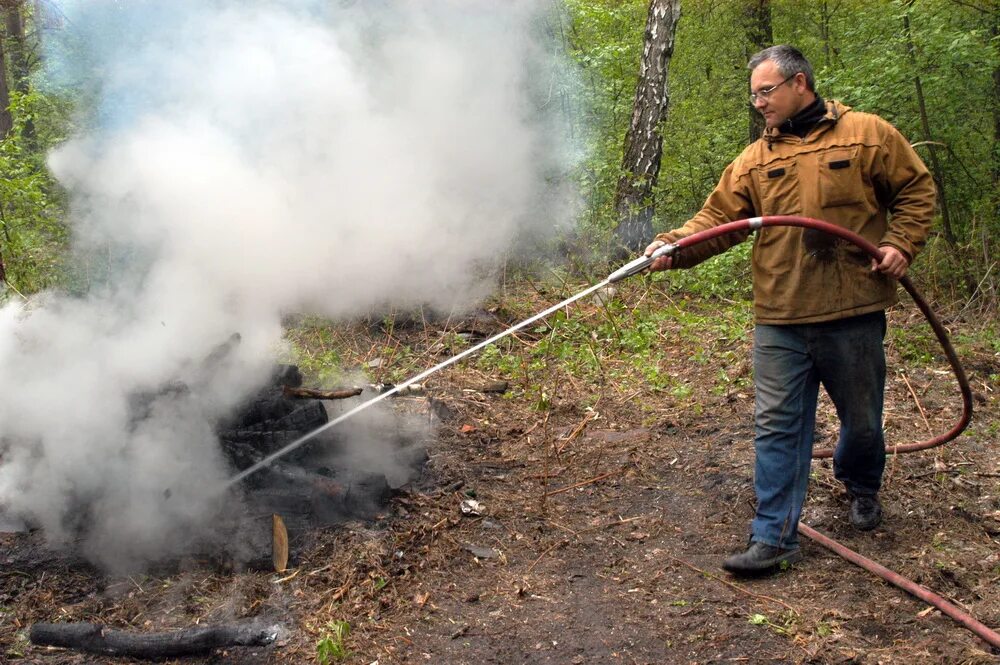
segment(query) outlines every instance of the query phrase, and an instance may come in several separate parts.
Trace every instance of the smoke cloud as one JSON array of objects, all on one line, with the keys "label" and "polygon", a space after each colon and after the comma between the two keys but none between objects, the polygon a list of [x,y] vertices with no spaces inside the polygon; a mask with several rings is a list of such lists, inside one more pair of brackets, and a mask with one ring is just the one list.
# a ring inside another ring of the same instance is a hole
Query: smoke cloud
[{"label": "smoke cloud", "polygon": [[[171,2],[83,0],[61,3],[68,17],[63,44],[48,57],[50,79],[84,81],[84,95],[90,102],[79,133],[50,154],[49,167],[69,193],[75,250],[92,286],[84,295],[46,294],[0,309],[0,508],[41,526],[55,542],[84,533],[91,558],[108,567],[129,567],[171,551],[206,513],[218,485],[229,475],[211,426],[263,381],[282,342],[282,315],[306,311],[343,319],[383,306],[465,308],[488,292],[497,261],[526,237],[544,237],[569,217],[569,197],[551,183],[567,153],[542,108],[548,53],[535,2],[396,2],[362,3],[175,0]],[[243,338],[222,363],[206,366],[205,359],[235,331]]]}]

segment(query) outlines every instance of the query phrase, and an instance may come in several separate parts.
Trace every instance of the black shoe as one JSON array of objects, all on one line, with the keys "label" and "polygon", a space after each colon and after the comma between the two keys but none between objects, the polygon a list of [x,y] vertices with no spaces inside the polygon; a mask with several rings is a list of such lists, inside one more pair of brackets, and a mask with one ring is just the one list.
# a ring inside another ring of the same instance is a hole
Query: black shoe
[{"label": "black shoe", "polygon": [[864,531],[873,530],[882,523],[882,508],[877,496],[852,496],[851,501],[849,515],[850,522],[856,529]]},{"label": "black shoe", "polygon": [[799,548],[785,549],[755,541],[751,543],[746,551],[726,558],[722,565],[723,569],[738,575],[751,575],[764,573],[780,567],[788,566],[802,559],[802,554]]}]

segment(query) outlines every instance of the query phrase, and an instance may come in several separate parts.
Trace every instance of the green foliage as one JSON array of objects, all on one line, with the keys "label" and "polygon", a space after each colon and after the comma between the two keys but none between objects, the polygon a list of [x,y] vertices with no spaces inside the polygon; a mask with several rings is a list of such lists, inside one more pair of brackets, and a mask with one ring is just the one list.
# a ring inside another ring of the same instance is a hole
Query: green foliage
[{"label": "green foliage", "polygon": [[632,110],[645,22],[648,6],[648,0],[565,0],[567,15],[563,17],[560,26],[568,54],[575,65],[573,76],[578,83],[567,92],[572,98],[567,106],[576,114],[573,134],[587,156],[577,175],[578,183],[587,200],[587,211],[581,222],[593,233],[609,232],[615,221],[612,212],[614,190],[620,175],[624,136]]},{"label": "green foliage", "polygon": [[[958,246],[942,245],[932,237],[925,256],[914,267],[916,276],[936,294],[966,299],[969,284],[980,284],[980,296],[1000,300],[994,238],[1000,236],[1000,144],[996,135],[1000,97],[995,78],[1000,70],[1000,41],[995,13],[953,0],[851,0],[805,4],[792,0],[771,0],[773,42],[797,44],[814,63],[819,94],[880,115],[900,128],[927,162],[935,149]],[[653,191],[656,231],[678,227],[701,207],[725,166],[747,145],[750,117],[746,62],[751,53],[745,3],[730,1],[685,4],[677,30],[669,77],[669,112],[662,126],[663,144],[660,177]],[[540,18],[539,27],[552,37],[556,73],[541,102],[556,104],[582,158],[571,175],[579,187],[584,208],[579,220],[581,235],[592,240],[608,236],[617,223],[612,204],[621,169],[624,136],[631,117],[649,0],[562,0]],[[34,71],[29,94],[11,93],[15,132],[0,144],[0,246],[12,284],[24,294],[74,279],[66,264],[65,198],[44,167],[44,153],[69,135],[72,118],[91,118],[94,110],[93,90],[58,90]],[[658,278],[669,293],[730,300],[750,298],[749,242],[694,269]],[[914,82],[919,76],[926,101],[928,127],[937,146],[927,145],[916,99]],[[554,349],[566,359],[600,373],[594,355]],[[641,341],[617,341],[633,354]],[[26,141],[23,130],[30,118],[35,136]],[[325,365],[336,358],[316,359]]]},{"label": "green foliage", "polygon": [[350,625],[347,621],[336,620],[328,623],[326,627],[326,633],[316,644],[317,662],[321,665],[328,665],[332,662],[344,660],[351,655],[344,642],[350,636]]},{"label": "green foliage", "polygon": [[[1000,300],[1000,280],[990,266],[997,260],[991,239],[1000,235],[1000,144],[995,134],[1000,100],[994,77],[1000,69],[1000,47],[995,16],[971,3],[956,3],[949,0],[846,0],[836,3],[803,3],[790,0],[774,0],[771,4],[774,42],[797,44],[814,63],[818,92],[864,111],[880,114],[899,128],[927,162],[936,149],[957,243],[933,261],[924,259],[916,265],[920,275],[938,293],[967,298],[968,282],[981,283],[980,296]],[[660,177],[654,192],[657,231],[678,227],[701,207],[726,164],[744,149],[750,134],[746,61],[751,54],[743,3],[736,2],[686,4],[679,24],[669,74],[669,113],[662,127],[663,149]],[[587,157],[578,177],[588,206],[582,225],[597,235],[609,233],[617,222],[612,207],[639,64],[647,3],[567,0],[569,53],[577,64],[582,84],[576,106],[584,116]],[[743,299],[749,296],[748,246],[728,251],[734,258],[716,259],[683,276],[670,275],[671,292],[688,291],[703,297]],[[923,145],[925,138],[914,89],[918,75],[925,95],[931,137],[942,146]],[[913,57],[903,25],[904,15],[909,18]]]},{"label": "green foliage", "polygon": [[43,153],[39,149],[39,135],[30,140],[24,137],[25,125],[29,119],[35,120],[35,125],[45,127],[45,123],[37,121],[51,105],[50,101],[35,91],[24,95],[11,90],[11,112],[15,122],[12,134],[0,142],[0,245],[9,283],[19,291],[26,294],[54,285],[60,280],[68,237],[62,218],[64,213],[61,193],[45,168]]},{"label": "green foliage", "polygon": [[750,256],[753,242],[749,240],[720,255],[716,256],[689,270],[676,270],[656,276],[671,293],[689,293],[701,297],[745,301],[751,299],[752,283]]},{"label": "green foliage", "polygon": [[935,354],[941,352],[940,345],[932,330],[926,325],[909,327],[895,326],[889,329],[888,334],[900,357],[909,365],[926,365],[934,362]]}]

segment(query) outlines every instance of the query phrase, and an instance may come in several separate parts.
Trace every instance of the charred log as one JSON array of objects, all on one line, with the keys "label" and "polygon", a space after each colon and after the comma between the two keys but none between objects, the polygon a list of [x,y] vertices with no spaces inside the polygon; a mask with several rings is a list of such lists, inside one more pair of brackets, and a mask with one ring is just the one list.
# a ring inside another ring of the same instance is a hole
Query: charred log
[{"label": "charred log", "polygon": [[327,526],[355,518],[366,519],[372,516],[388,504],[393,490],[385,475],[380,473],[360,472],[334,472],[324,469],[312,471],[287,464],[276,463],[261,472],[262,480],[252,493],[253,504],[259,510],[281,515],[294,530],[308,525]]},{"label": "charred log", "polygon": [[283,395],[290,398],[307,398],[323,400],[333,400],[346,399],[360,395],[364,390],[361,388],[356,388],[333,390],[328,391],[285,386],[282,391]]},{"label": "charred log", "polygon": [[284,416],[276,420],[270,420],[248,426],[247,429],[251,431],[284,431],[288,430],[299,431],[310,431],[328,423],[328,415],[321,401],[314,400],[308,401],[293,401],[294,408]]},{"label": "charred log", "polygon": [[111,629],[101,624],[87,623],[35,623],[30,630],[30,640],[35,645],[60,647],[89,653],[147,659],[163,659],[204,654],[220,648],[239,646],[264,646],[273,643],[278,633],[278,626],[256,619],[246,621],[193,627],[171,632],[149,633],[137,633]]},{"label": "charred log", "polygon": [[271,383],[273,385],[285,387],[300,387],[303,382],[303,378],[298,367],[294,365],[281,364],[276,366],[272,374]]},{"label": "charred log", "polygon": [[[281,449],[299,438],[304,433],[300,431],[279,430],[281,431],[241,431],[222,433],[219,438],[222,447],[237,468],[245,468],[259,461],[264,457]],[[300,449],[292,453],[288,460],[301,460],[307,451]]]}]

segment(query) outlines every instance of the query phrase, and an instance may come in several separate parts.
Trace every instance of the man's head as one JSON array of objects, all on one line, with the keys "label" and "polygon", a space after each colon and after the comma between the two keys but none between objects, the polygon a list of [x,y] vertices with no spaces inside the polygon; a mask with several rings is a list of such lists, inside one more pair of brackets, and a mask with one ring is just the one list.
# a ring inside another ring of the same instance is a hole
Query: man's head
[{"label": "man's head", "polygon": [[816,98],[811,65],[798,49],[787,45],[777,45],[765,49],[754,55],[747,64],[751,72],[751,100],[755,108],[763,115],[768,128],[777,127],[813,102]]}]

